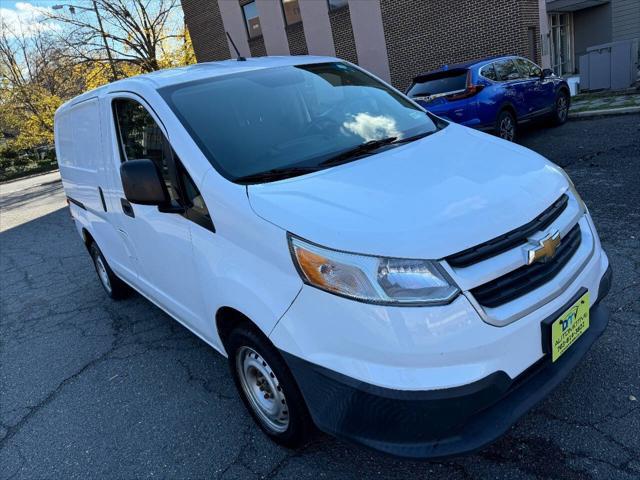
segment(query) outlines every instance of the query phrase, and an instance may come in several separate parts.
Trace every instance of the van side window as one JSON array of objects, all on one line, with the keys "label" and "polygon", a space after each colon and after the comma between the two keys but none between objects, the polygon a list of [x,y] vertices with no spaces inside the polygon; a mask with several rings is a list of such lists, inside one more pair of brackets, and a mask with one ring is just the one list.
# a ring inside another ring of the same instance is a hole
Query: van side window
[{"label": "van side window", "polygon": [[140,159],[148,159],[153,161],[157,166],[166,184],[170,197],[175,202],[178,198],[178,194],[171,180],[171,173],[169,169],[167,145],[163,133],[153,118],[141,104],[131,99],[118,99],[113,102],[113,108],[119,134],[121,161]]},{"label": "van side window", "polygon": [[121,98],[113,101],[113,110],[119,138],[120,153],[122,162],[137,159],[148,159],[153,161],[157,166],[165,183],[172,203],[185,209],[184,216],[190,220],[214,232],[213,224],[206,206],[200,193],[192,179],[171,147],[163,132],[144,106],[134,100]]}]

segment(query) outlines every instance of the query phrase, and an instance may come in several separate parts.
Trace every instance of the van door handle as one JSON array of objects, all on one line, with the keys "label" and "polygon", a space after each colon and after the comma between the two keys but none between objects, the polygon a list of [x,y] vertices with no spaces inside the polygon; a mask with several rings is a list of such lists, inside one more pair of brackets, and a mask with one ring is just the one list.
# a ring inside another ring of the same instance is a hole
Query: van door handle
[{"label": "van door handle", "polygon": [[126,200],[127,199],[121,198],[121,203],[122,209],[124,214],[133,218],[135,218],[135,216],[133,208],[131,204]]}]

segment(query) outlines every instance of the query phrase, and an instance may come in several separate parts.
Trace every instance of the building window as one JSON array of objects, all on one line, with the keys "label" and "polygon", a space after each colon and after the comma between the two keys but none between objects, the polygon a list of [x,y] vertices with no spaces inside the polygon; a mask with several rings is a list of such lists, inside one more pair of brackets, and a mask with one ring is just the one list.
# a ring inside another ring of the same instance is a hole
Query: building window
[{"label": "building window", "polygon": [[328,0],[329,11],[332,11],[337,10],[348,5],[348,0]]},{"label": "building window", "polygon": [[298,0],[281,0],[282,5],[285,17],[286,25],[293,25],[302,21],[302,19]]},{"label": "building window", "polygon": [[556,75],[562,76],[573,72],[573,54],[571,22],[571,16],[567,13],[552,13],[550,16],[550,35],[551,57],[551,65]]},{"label": "building window", "polygon": [[243,5],[242,8],[249,37],[249,38],[253,38],[258,37],[262,35],[259,16],[257,11],[256,0],[250,2]]}]

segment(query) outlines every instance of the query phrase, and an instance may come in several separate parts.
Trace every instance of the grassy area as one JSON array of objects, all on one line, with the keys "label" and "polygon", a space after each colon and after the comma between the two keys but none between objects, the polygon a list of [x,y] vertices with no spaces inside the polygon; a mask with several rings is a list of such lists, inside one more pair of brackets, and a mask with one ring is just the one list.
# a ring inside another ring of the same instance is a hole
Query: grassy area
[{"label": "grassy area", "polygon": [[580,93],[573,98],[577,99],[595,99],[607,97],[613,97],[633,95],[640,95],[640,88],[627,88],[629,89],[617,90],[608,90],[588,91]]},{"label": "grassy area", "polygon": [[581,94],[572,98],[571,113],[601,110],[623,108],[640,106],[640,93],[635,92],[629,93],[611,92],[607,95],[600,94]]},{"label": "grassy area", "polygon": [[579,112],[595,110],[600,110],[612,108],[623,108],[636,106],[640,106],[640,101],[631,100],[627,100],[622,102],[617,102],[612,106],[612,99],[610,102],[600,103],[596,105],[589,103],[580,104],[572,106],[571,112]]}]

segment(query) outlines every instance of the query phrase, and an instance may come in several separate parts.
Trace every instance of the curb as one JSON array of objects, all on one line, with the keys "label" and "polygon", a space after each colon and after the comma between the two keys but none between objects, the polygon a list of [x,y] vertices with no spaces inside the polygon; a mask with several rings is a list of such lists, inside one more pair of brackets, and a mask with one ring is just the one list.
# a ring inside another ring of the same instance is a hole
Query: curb
[{"label": "curb", "polygon": [[569,113],[569,119],[576,119],[593,117],[613,115],[619,115],[636,113],[640,113],[640,106],[634,106],[632,107],[628,107],[609,109],[586,111],[579,112]]}]

